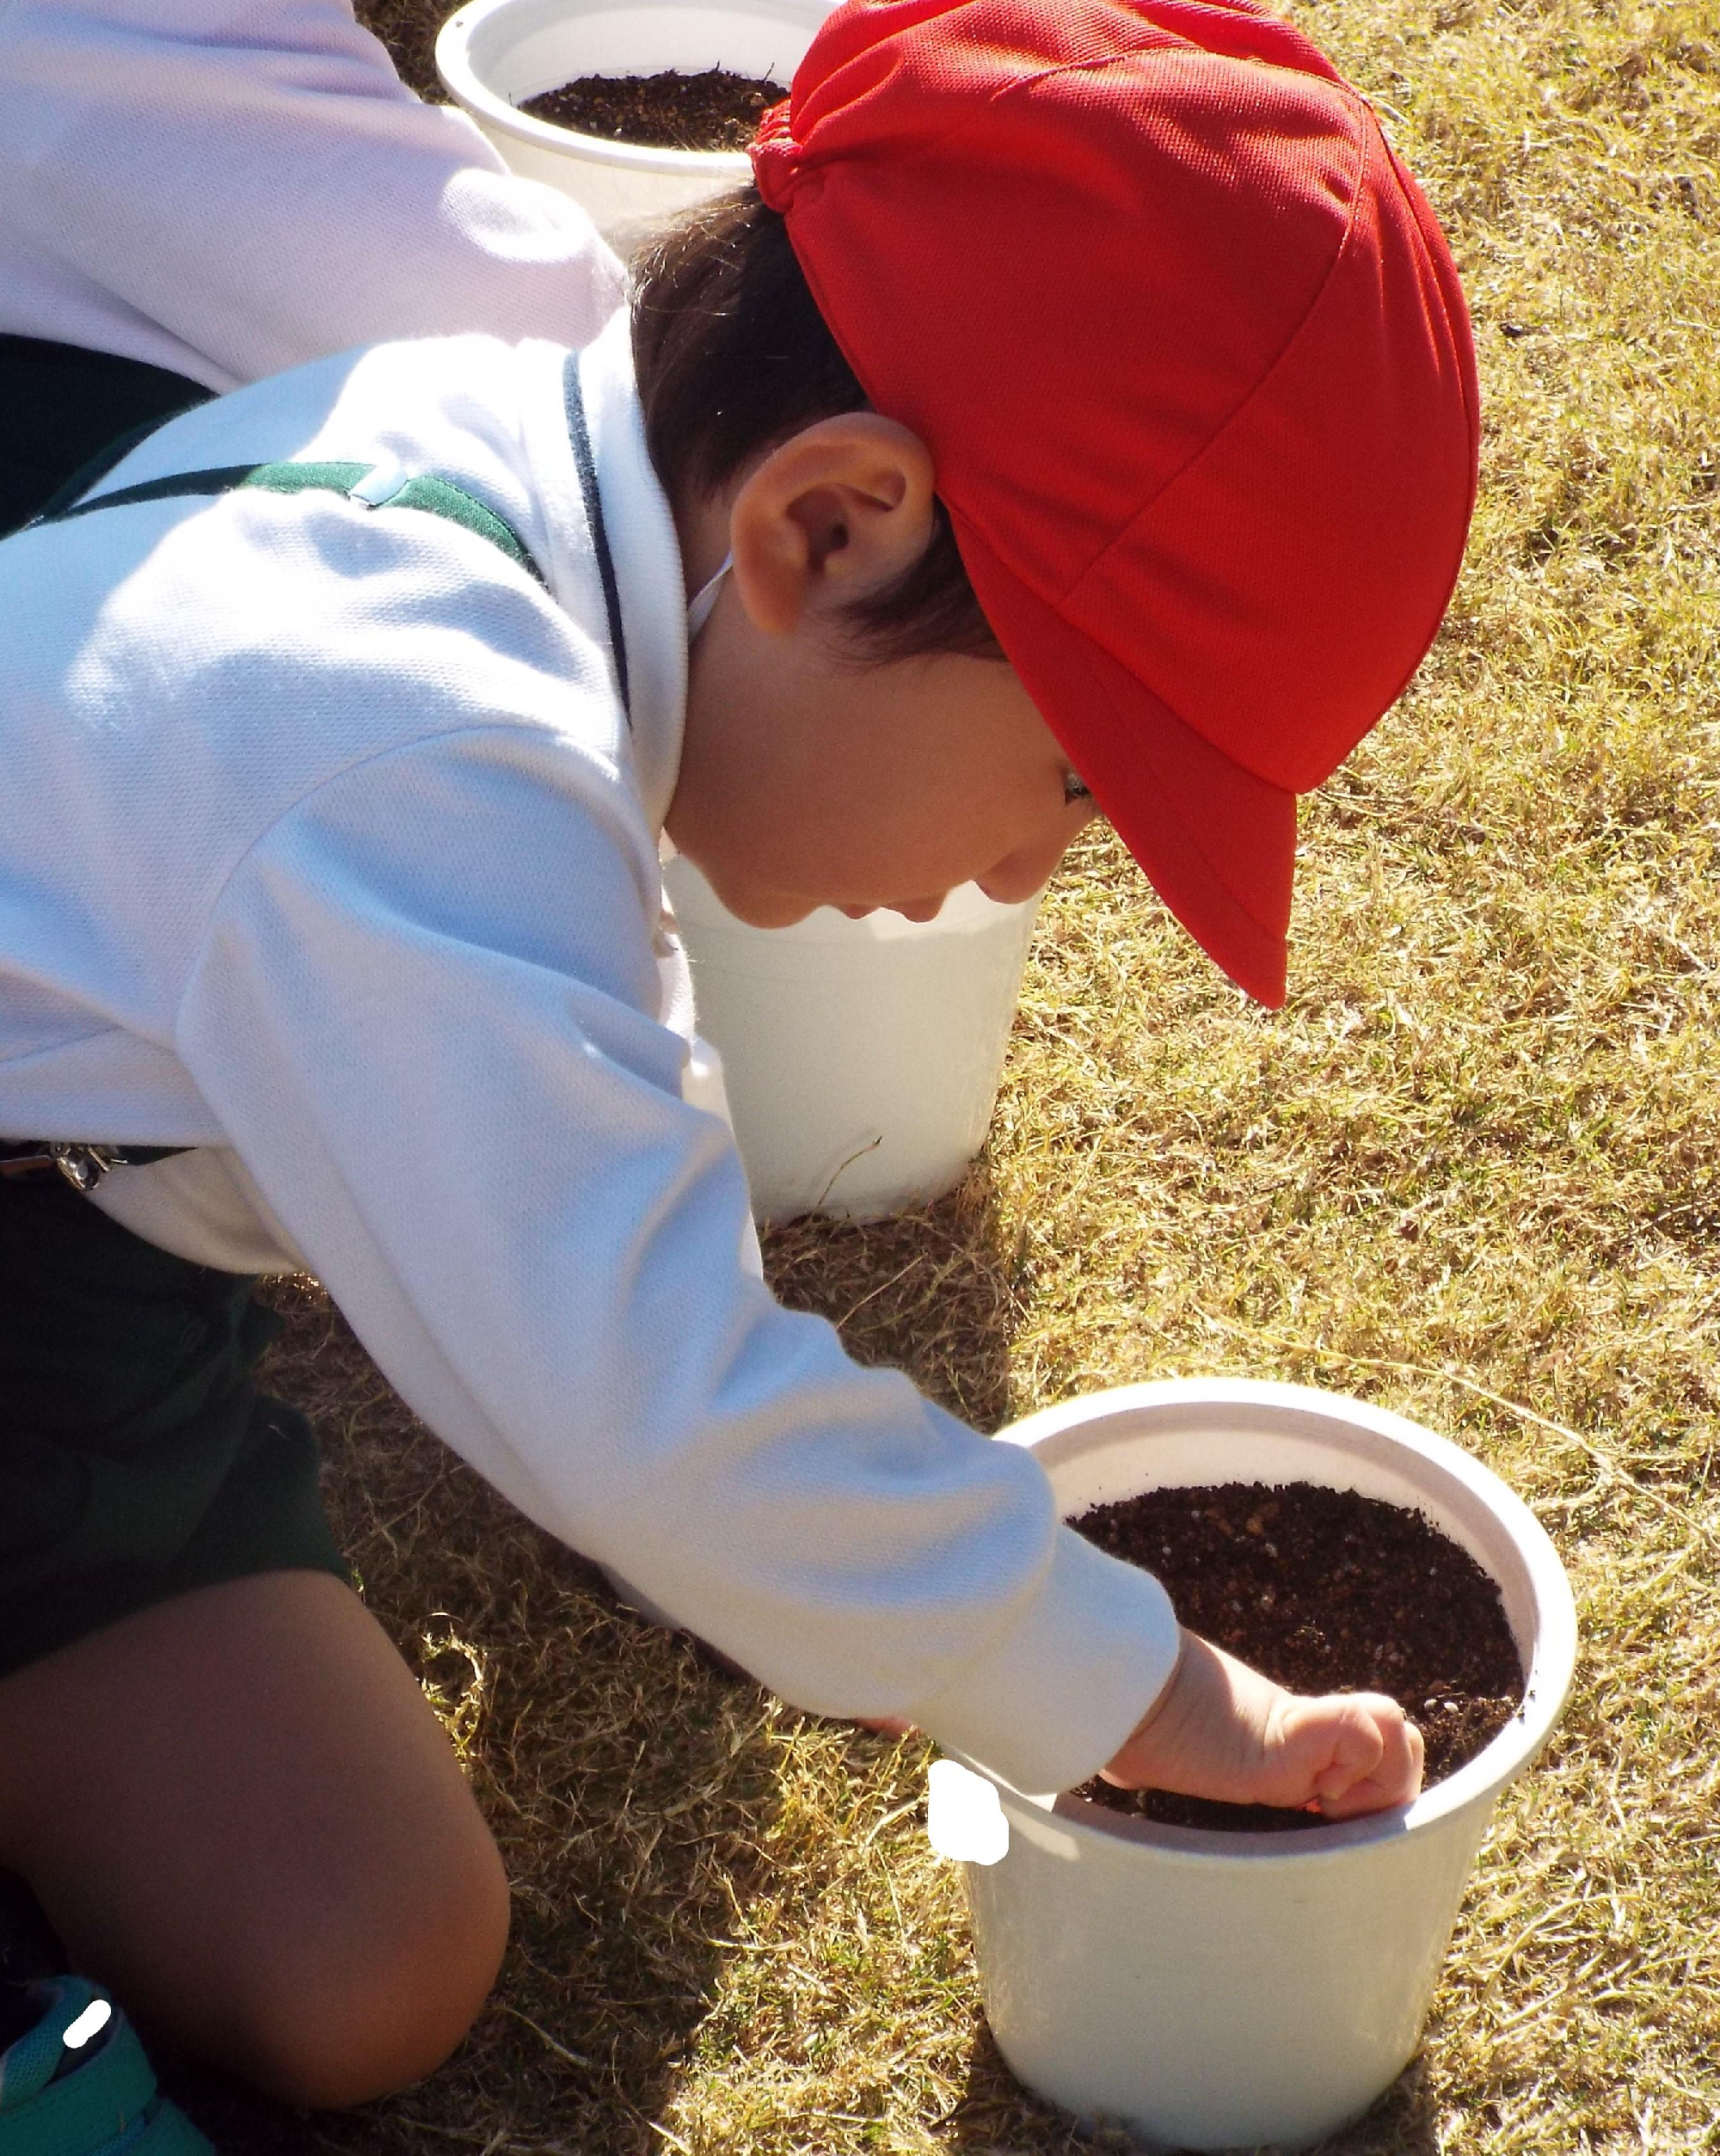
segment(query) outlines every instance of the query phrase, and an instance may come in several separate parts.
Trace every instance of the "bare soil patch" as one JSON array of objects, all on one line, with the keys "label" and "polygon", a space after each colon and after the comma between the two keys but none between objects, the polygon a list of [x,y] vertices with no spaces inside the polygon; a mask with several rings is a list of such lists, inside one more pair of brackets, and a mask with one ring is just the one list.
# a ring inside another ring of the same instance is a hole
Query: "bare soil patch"
[{"label": "bare soil patch", "polygon": [[[1365,1689],[1394,1697],[1423,1732],[1428,1785],[1443,1779],[1476,1756],[1520,1708],[1524,1674],[1496,1582],[1477,1563],[1417,1512],[1348,1491],[1306,1484],[1232,1483],[1155,1490],[1093,1510],[1072,1523],[1088,1540],[1160,1577],[1185,1625],[1293,1690],[1308,1694]],[[1109,1809],[1170,1824],[1250,1832],[1291,1831],[1325,1824],[1318,1812],[1223,1803],[1156,1791],[1123,1791],[1095,1777],[1078,1793]]]},{"label": "bare soil patch", "polygon": [[786,88],[767,77],[744,77],[721,68],[694,73],[669,70],[648,76],[587,76],[524,101],[521,111],[587,135],[643,146],[703,151],[742,151],[750,144],[762,114],[788,95]]}]

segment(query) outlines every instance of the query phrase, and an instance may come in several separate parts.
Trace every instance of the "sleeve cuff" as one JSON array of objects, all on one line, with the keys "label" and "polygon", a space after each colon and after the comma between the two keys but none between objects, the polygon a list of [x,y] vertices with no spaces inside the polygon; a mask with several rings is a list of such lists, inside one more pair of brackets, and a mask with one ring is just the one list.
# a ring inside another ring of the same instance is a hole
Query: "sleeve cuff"
[{"label": "sleeve cuff", "polygon": [[1065,1525],[1057,1531],[1054,1558],[1034,1605],[984,1658],[966,1667],[958,1683],[909,1710],[915,1723],[943,1746],[965,1755],[1027,1792],[1060,1791],[1085,1781],[1115,1754],[1146,1714],[1176,1667],[1180,1630],[1170,1598],[1157,1578],[1099,1550]]}]

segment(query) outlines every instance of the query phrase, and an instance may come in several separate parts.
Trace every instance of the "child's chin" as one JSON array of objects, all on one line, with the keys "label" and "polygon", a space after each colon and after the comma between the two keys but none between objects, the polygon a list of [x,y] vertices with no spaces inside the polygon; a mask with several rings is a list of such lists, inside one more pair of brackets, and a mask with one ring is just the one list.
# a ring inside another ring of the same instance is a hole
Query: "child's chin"
[{"label": "child's chin", "polygon": [[746,925],[760,929],[786,928],[807,918],[820,901],[779,894],[744,891],[731,893],[712,885],[718,898],[729,912]]},{"label": "child's chin", "polygon": [[746,925],[761,929],[788,927],[803,920],[821,905],[838,902],[796,892],[786,892],[758,882],[744,863],[738,874],[729,872],[730,863],[701,859],[697,852],[684,848],[684,857],[699,870],[716,898],[728,913]]}]

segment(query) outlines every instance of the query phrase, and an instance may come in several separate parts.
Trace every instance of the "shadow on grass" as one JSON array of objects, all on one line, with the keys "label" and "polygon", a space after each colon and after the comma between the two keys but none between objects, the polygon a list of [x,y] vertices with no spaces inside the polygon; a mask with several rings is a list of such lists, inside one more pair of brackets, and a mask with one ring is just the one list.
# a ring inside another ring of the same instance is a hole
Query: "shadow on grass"
[{"label": "shadow on grass", "polygon": [[[303,2118],[168,2061],[163,2079],[228,2156],[271,2156],[310,2147],[379,2156],[453,2147],[629,2156],[665,2145],[653,2126],[709,2007],[779,1804],[774,1703],[755,1686],[712,1669],[686,1642],[649,1630],[611,1607],[590,1567],[524,1520],[418,1425],[313,1285],[284,1281],[267,1291],[288,1326],[264,1379],[311,1415],[324,1444],[330,1509],[371,1607],[423,1681],[463,1750],[514,1885],[513,1935],[497,1992],[456,2059],[420,2089],[345,2117]],[[930,1394],[981,1428],[1008,1415],[1006,1361],[1016,1279],[983,1166],[952,1195],[909,1216],[864,1225],[805,1219],[765,1236],[766,1270],[784,1302],[831,1317],[859,1360],[904,1367]]]},{"label": "shadow on grass", "polygon": [[[459,2147],[573,2156],[641,2156],[666,2144],[654,2126],[710,2005],[779,1809],[780,1708],[754,1685],[710,1668],[687,1642],[652,1631],[613,1607],[591,1569],[513,1511],[415,1421],[313,1283],[284,1280],[265,1290],[287,1325],[261,1376],[314,1419],[323,1446],[329,1508],[368,1605],[423,1683],[462,1751],[513,1883],[513,1934],[498,1989],[456,2058],[420,2088],[349,2115],[307,2116],[270,2104],[155,2048],[163,2085],[228,2156],[277,2156],[309,2148],[372,2156]],[[912,1215],[863,1226],[807,1219],[765,1237],[767,1270],[785,1302],[831,1317],[859,1360],[904,1367],[930,1394],[983,1428],[1007,1417],[1006,1356],[1016,1286],[985,1171],[977,1169],[958,1193]],[[55,1957],[28,1896],[0,1887],[0,1974],[44,1974]]]},{"label": "shadow on grass", "polygon": [[[1080,2128],[1023,2088],[1005,2064],[988,2027],[981,2021],[970,2058],[967,2087],[961,2104],[944,2122],[939,2138],[949,2148],[993,2156],[1013,2147],[1030,2146],[1038,2156],[1118,2156],[1143,2146],[1121,2131]],[[1306,2156],[1440,2156],[1439,2110],[1424,2059],[1419,2055],[1360,2121],[1306,2151]],[[1278,2156],[1275,2145],[1266,2145],[1245,2156]]]},{"label": "shadow on grass", "polygon": [[901,1367],[932,1398],[975,1427],[990,1433],[1010,1416],[1007,1354],[1024,1281],[1020,1239],[1005,1235],[986,1164],[981,1159],[954,1193],[914,1212],[876,1222],[845,1222],[809,1216],[766,1230],[762,1238],[766,1275],[778,1299],[790,1308],[814,1311],[835,1322],[849,1351],[859,1362]]},{"label": "shadow on grass", "polygon": [[368,1603],[421,1680],[463,1753],[514,1886],[513,1936],[500,1983],[467,2042],[447,2066],[419,2088],[348,2115],[304,2117],[166,2058],[163,2081],[227,2156],[276,2156],[276,2152],[525,2149],[621,2156],[663,2146],[651,2122],[708,2002],[777,1805],[771,1701],[756,1686],[709,1668],[686,1642],[651,1630],[611,1606],[586,1564],[522,1518],[415,1422],[318,1291],[305,1281],[280,1281],[267,1293],[288,1324],[263,1378],[313,1416],[324,1444],[329,1507]]}]

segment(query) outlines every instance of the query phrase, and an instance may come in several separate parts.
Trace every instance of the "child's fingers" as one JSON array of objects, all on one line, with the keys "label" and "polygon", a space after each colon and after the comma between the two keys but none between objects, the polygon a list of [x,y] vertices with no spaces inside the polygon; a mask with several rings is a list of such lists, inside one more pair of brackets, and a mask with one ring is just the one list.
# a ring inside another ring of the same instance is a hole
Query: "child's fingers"
[{"label": "child's fingers", "polygon": [[1314,1773],[1314,1794],[1324,1803],[1341,1798],[1357,1784],[1373,1777],[1385,1755],[1385,1741],[1373,1701],[1363,1694],[1319,1702],[1325,1711],[1319,1732],[1327,1754],[1327,1763]]},{"label": "child's fingers", "polygon": [[1170,1681],[1121,1751],[1100,1771],[1120,1786],[1159,1788],[1191,1796],[1288,1807],[1316,1806],[1330,1817],[1345,1817],[1408,1802],[1420,1787],[1422,1740],[1394,1700],[1373,1693],[1296,1696],[1199,1637],[1184,1632],[1182,1654]]},{"label": "child's fingers", "polygon": [[1325,1731],[1330,1748],[1328,1763],[1314,1777],[1314,1792],[1325,1815],[1337,1819],[1409,1802],[1420,1789],[1423,1753],[1422,1735],[1395,1701],[1379,1695],[1357,1693],[1315,1703],[1330,1716]]}]

